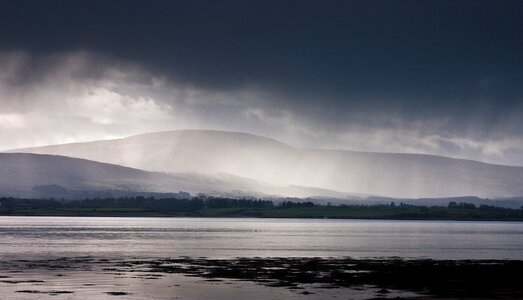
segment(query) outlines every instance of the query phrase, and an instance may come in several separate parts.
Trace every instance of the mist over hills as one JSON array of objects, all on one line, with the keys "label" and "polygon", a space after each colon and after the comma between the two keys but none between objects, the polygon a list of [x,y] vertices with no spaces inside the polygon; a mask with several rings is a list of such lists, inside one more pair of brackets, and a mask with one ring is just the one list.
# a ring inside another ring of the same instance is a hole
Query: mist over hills
[{"label": "mist over hills", "polygon": [[0,184],[2,196],[57,196],[66,197],[71,192],[82,190],[112,190],[116,189],[125,190],[133,189],[138,190],[144,189],[139,182],[149,180],[151,176],[148,172],[120,166],[61,156],[28,154],[24,153],[0,153]]},{"label": "mist over hills", "polygon": [[167,197],[188,197],[188,193],[195,195],[202,193],[208,195],[238,197],[246,196],[253,197],[278,197],[282,196],[301,197],[309,197],[317,195],[336,197],[345,197],[342,193],[325,190],[295,186],[285,187],[272,186],[260,183],[254,180],[226,174],[222,174],[174,173],[152,172],[111,164],[70,157],[53,155],[20,153],[0,153],[0,197],[21,197],[79,199],[87,197],[146,196]]},{"label": "mist over hills", "polygon": [[[342,196],[346,193],[383,196],[401,198],[425,198],[466,196],[489,197],[514,197],[523,195],[523,167],[502,166],[467,160],[419,154],[377,153],[335,150],[301,149],[267,138],[245,133],[202,130],[183,130],[145,134],[120,139],[58,145],[13,150],[9,152],[19,152],[60,155],[86,159],[156,172],[195,173],[211,176],[230,176],[243,182],[242,191],[260,192],[284,195],[294,188],[304,195],[327,196]],[[199,184],[193,180],[194,187]]]}]

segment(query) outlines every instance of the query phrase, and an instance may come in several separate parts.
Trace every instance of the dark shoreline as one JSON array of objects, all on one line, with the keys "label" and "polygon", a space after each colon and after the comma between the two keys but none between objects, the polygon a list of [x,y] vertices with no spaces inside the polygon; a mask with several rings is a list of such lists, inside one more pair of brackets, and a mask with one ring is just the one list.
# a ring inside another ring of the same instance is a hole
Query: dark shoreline
[{"label": "dark shoreline", "polygon": [[[104,272],[108,274],[134,274],[142,272],[145,279],[155,279],[170,274],[204,278],[208,281],[219,283],[225,280],[236,280],[253,282],[271,288],[302,290],[305,296],[309,291],[306,286],[316,285],[315,293],[330,289],[361,289],[378,288],[384,296],[391,290],[400,290],[412,292],[422,297],[447,299],[464,298],[488,298],[523,299],[523,288],[520,281],[523,276],[523,261],[515,260],[435,260],[427,259],[407,260],[396,258],[359,259],[343,258],[292,257],[288,258],[252,258],[218,259],[181,257],[177,258],[141,258],[119,259],[87,257],[42,260],[17,260],[0,262],[0,271],[15,269],[21,272],[29,271],[60,272],[65,279],[69,271]],[[4,277],[0,279],[0,283],[9,283],[10,279]]]},{"label": "dark shoreline", "polygon": [[199,259],[182,258],[180,259],[168,259],[145,263],[150,265],[153,272],[166,273],[179,273],[210,278],[226,278],[253,281],[270,286],[292,288],[296,288],[301,284],[321,284],[323,288],[361,287],[367,285],[379,287],[385,294],[387,289],[406,290],[426,295],[446,298],[479,297],[495,298],[500,297],[523,298],[523,288],[520,283],[523,273],[523,261],[473,260],[423,260],[377,259],[327,258],[242,258],[233,260]]}]

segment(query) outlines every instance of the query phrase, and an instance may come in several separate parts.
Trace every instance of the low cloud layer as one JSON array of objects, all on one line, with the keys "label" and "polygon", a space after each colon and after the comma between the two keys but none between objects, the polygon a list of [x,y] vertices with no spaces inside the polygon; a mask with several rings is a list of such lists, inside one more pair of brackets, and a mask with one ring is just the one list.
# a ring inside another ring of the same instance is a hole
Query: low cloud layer
[{"label": "low cloud layer", "polygon": [[[88,52],[74,52],[42,57],[35,57],[25,52],[5,52],[0,55],[0,63],[5,67],[0,72],[0,97],[2,104],[0,111],[0,138],[3,150],[23,147],[123,137],[146,132],[189,128],[216,129],[248,132],[268,136],[293,145],[303,147],[348,149],[366,151],[424,153],[474,159],[505,164],[523,164],[522,156],[523,140],[517,133],[511,134],[498,130],[493,123],[492,133],[474,131],[452,130],[452,124],[460,116],[450,115],[412,120],[401,118],[403,110],[385,112],[380,109],[361,110],[331,114],[334,119],[328,121],[324,114],[333,108],[323,107],[320,99],[316,107],[292,107],[288,105],[297,99],[287,99],[285,95],[252,87],[225,91],[205,89],[177,82],[164,74],[153,72],[138,63],[120,61]],[[518,111],[510,113],[504,121],[508,127],[520,119],[510,119]]]},{"label": "low cloud layer", "polygon": [[172,121],[168,106],[159,104],[147,94],[133,94],[118,89],[139,89],[141,84],[138,78],[134,78],[138,73],[130,67],[117,68],[108,66],[86,53],[73,53],[45,58],[41,61],[26,53],[3,53],[0,57],[1,64],[9,67],[0,70],[0,96],[2,100],[2,107],[0,111],[0,137],[3,149],[33,145],[42,145],[52,143],[72,142],[82,140],[112,138],[143,130],[155,130]]}]

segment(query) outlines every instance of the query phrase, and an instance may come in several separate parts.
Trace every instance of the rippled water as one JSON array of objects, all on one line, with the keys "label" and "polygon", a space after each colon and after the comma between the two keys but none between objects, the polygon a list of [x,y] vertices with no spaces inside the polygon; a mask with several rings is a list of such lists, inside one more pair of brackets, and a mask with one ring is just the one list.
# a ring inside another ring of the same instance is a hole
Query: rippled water
[{"label": "rippled water", "polygon": [[21,256],[30,257],[98,256],[111,257],[166,257],[185,256],[218,258],[237,257],[312,256],[387,257],[396,256],[408,258],[462,259],[523,259],[523,222],[464,222],[442,221],[382,221],[348,220],[278,219],[225,218],[216,219],[204,218],[123,218],[89,217],[0,217],[0,253],[4,258]]}]

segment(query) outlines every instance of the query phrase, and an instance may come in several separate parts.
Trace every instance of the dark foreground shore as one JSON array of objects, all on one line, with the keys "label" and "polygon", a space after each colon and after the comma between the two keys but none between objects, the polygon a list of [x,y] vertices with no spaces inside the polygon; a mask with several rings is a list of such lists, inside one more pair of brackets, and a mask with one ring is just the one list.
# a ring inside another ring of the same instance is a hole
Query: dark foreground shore
[{"label": "dark foreground shore", "polygon": [[10,260],[0,262],[0,296],[7,298],[53,297],[80,298],[90,297],[107,298],[122,296],[127,299],[155,298],[160,299],[198,299],[207,295],[215,299],[226,298],[279,299],[291,298],[326,299],[370,299],[377,298],[400,299],[423,298],[454,299],[460,298],[479,299],[522,299],[523,261],[479,260],[425,260],[322,258],[257,258],[213,259],[203,258],[115,259],[88,257],[38,260]]}]

